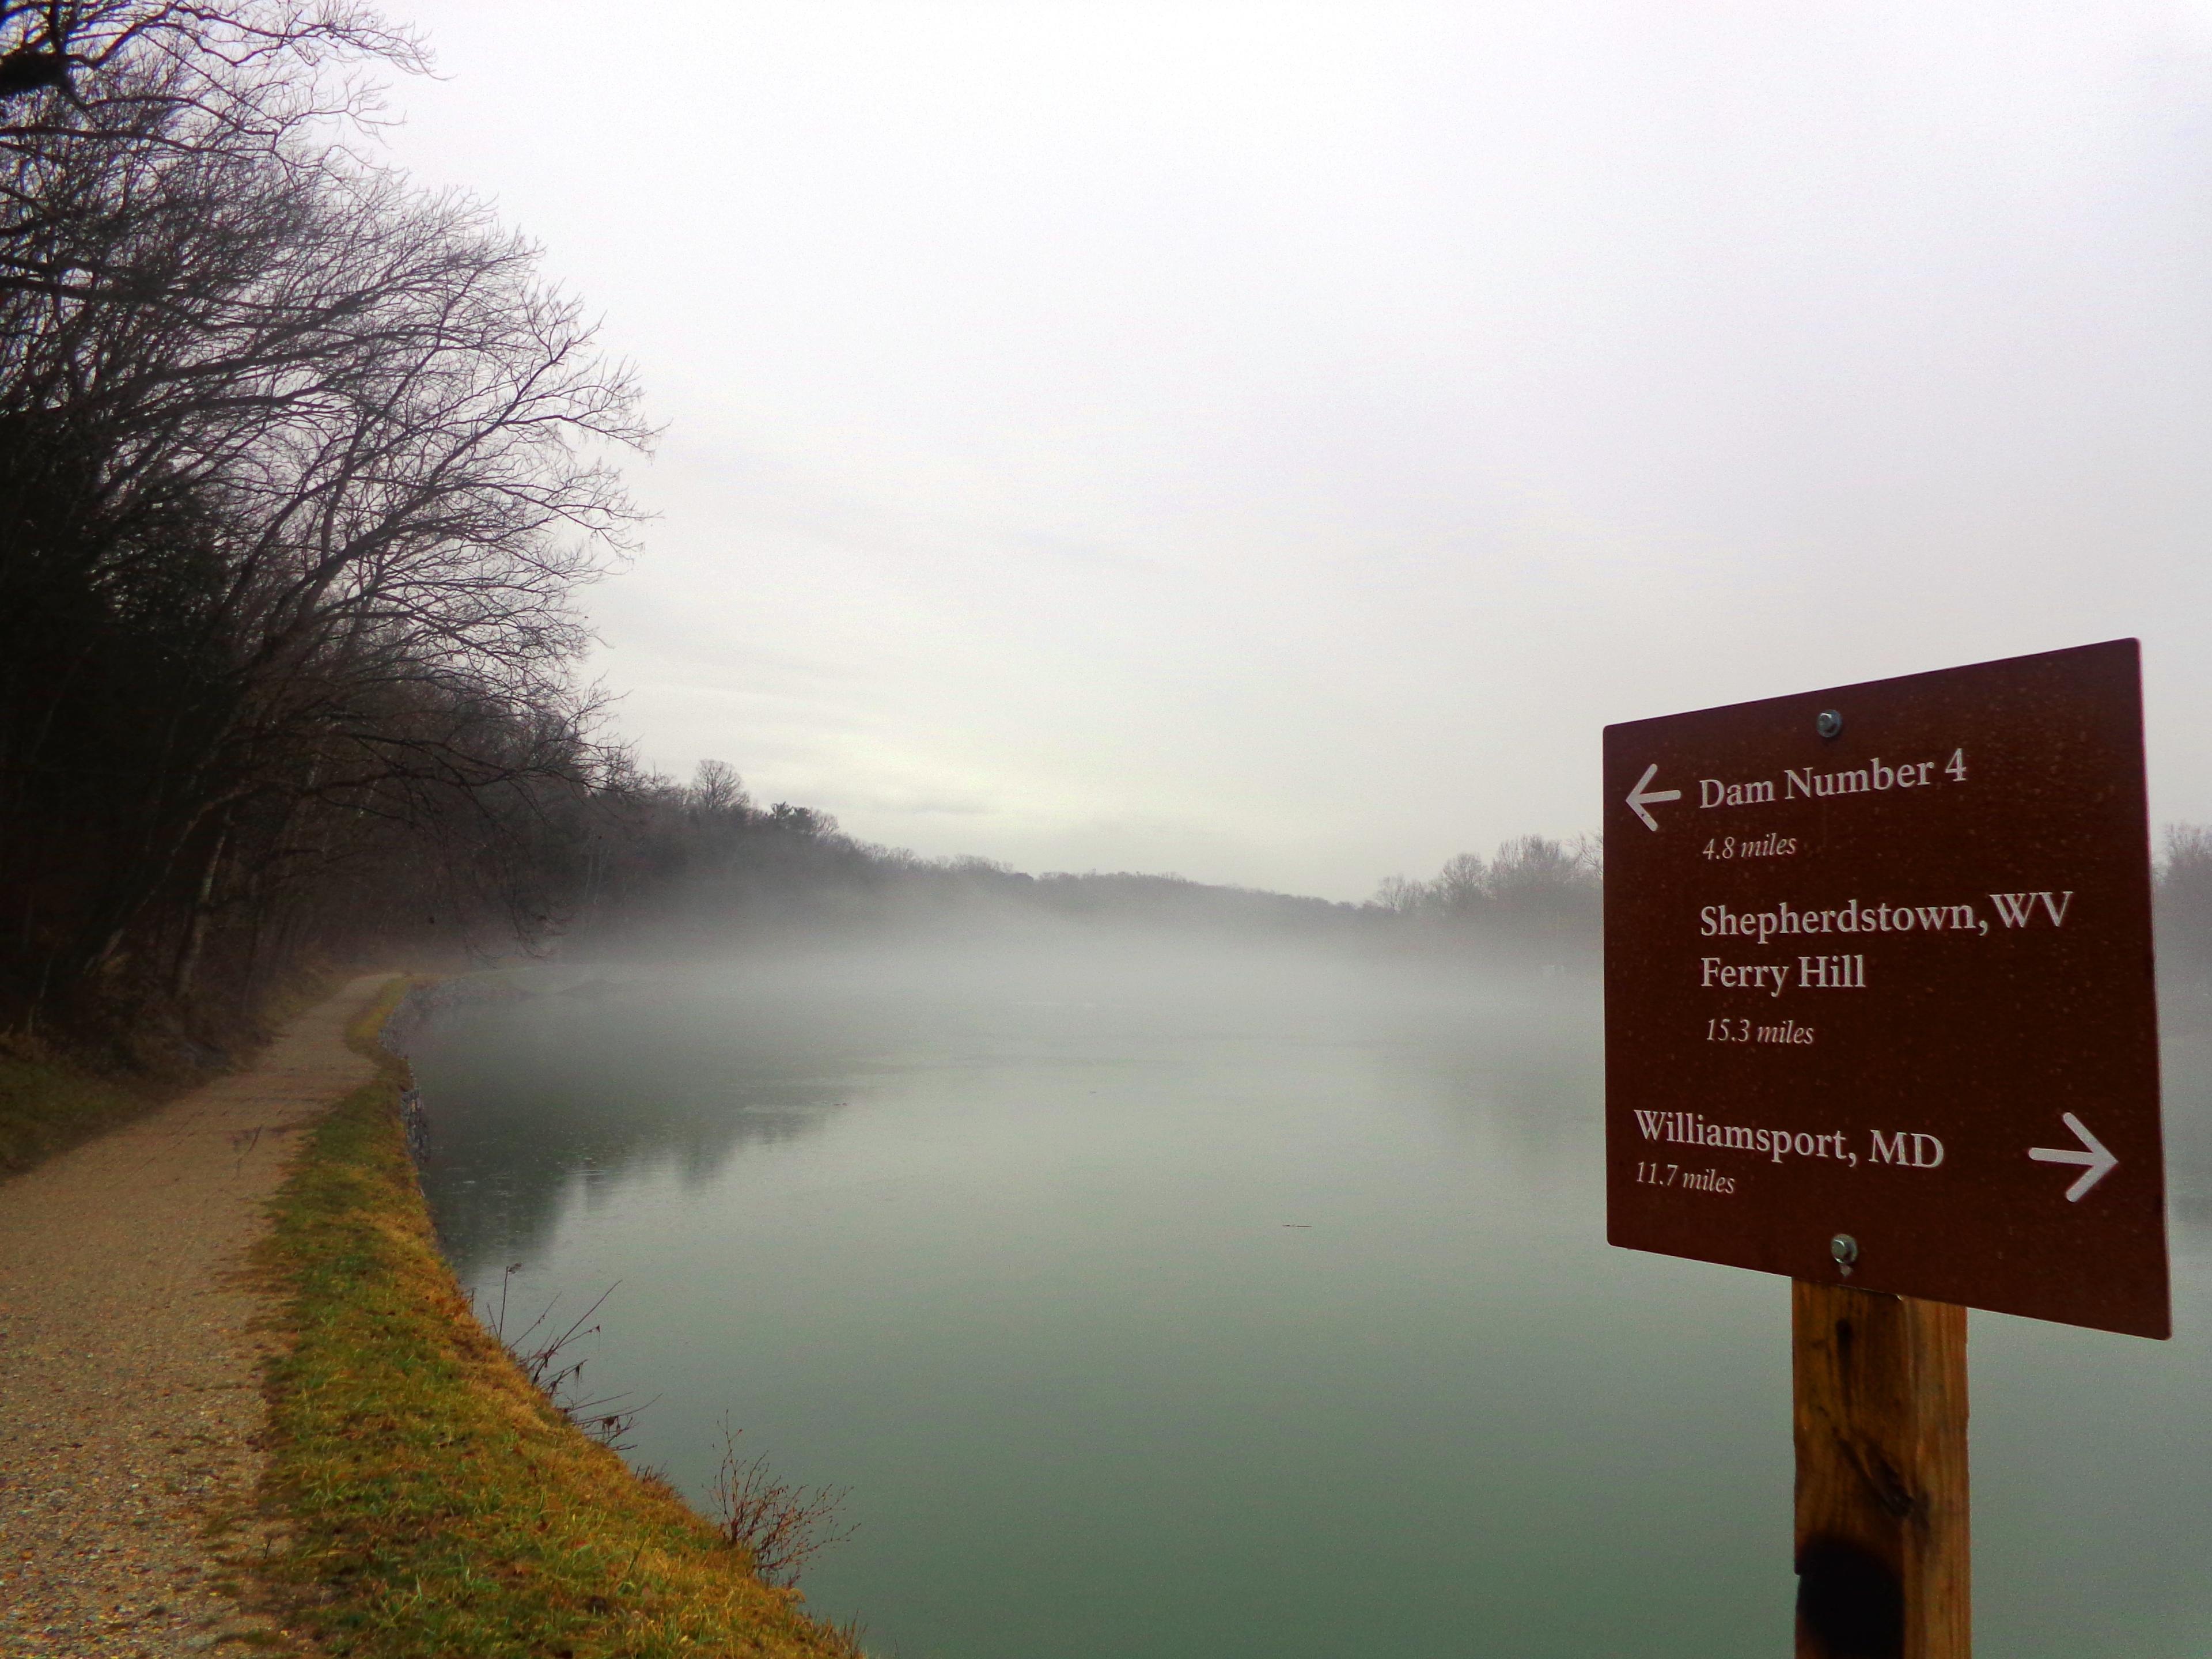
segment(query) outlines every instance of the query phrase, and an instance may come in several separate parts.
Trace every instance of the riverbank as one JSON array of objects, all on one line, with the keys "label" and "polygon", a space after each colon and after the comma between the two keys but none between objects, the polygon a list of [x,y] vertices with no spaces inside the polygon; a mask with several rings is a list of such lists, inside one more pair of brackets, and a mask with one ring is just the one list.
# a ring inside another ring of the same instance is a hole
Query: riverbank
[{"label": "riverbank", "polygon": [[283,1300],[282,1351],[267,1372],[275,1452],[264,1492],[289,1533],[266,1571],[294,1599],[295,1622],[331,1652],[378,1659],[527,1652],[586,1658],[740,1651],[766,1656],[854,1656],[854,1642],[805,1613],[796,1592],[770,1587],[665,1484],[639,1474],[562,1416],[477,1322],[438,1250],[401,1131],[397,1105],[405,1069],[375,1042],[405,986],[396,981],[352,1024],[349,1040],[378,1070],[319,1122],[277,1200],[262,1264]]},{"label": "riverbank", "polygon": [[709,1651],[852,1659],[854,1642],[805,1615],[795,1594],[762,1584],[703,1518],[568,1423],[477,1323],[437,1251],[398,1121],[404,1067],[375,1041],[407,981],[362,980],[292,1020],[251,1066],[166,1104],[101,1097],[99,1079],[50,1061],[46,1098],[136,1117],[0,1182],[0,1650],[10,1654],[173,1656],[245,1650],[416,1658],[517,1653],[592,1659]]},{"label": "riverbank", "polygon": [[141,1082],[103,1076],[35,1050],[30,1053],[0,1053],[0,1177],[29,1170],[51,1157],[156,1109],[173,1097],[175,1091]]},{"label": "riverbank", "polygon": [[301,970],[252,1017],[234,1013],[201,1032],[221,1047],[189,1037],[173,1018],[141,1021],[123,1035],[110,1028],[104,1038],[80,1029],[58,1039],[51,1033],[15,1030],[0,1035],[0,1179],[26,1170],[231,1076],[252,1073],[278,1034],[338,991],[337,976],[327,965]]},{"label": "riverbank", "polygon": [[[0,1650],[10,1654],[183,1655],[231,1640],[287,1650],[283,1620],[260,1606],[253,1592],[257,1564],[280,1547],[276,1520],[261,1508],[268,1421],[261,1390],[270,1304],[252,1282],[249,1256],[302,1132],[327,1103],[375,1073],[343,1041],[344,1027],[374,981],[295,1017],[252,1064],[0,1183]],[[62,1085],[81,1080],[57,1063]]]}]

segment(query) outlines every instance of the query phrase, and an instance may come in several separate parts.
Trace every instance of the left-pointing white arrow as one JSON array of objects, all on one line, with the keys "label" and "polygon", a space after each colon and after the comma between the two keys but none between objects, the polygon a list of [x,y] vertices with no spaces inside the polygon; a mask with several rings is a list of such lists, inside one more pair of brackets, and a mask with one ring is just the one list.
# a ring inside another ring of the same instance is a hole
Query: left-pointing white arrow
[{"label": "left-pointing white arrow", "polygon": [[2081,1142],[2085,1150],[2032,1147],[2027,1154],[2036,1161],[2087,1166],[2064,1194],[2069,1202],[2078,1201],[2120,1161],[2070,1111],[2062,1114],[2063,1121]]},{"label": "left-pointing white arrow", "polygon": [[1646,787],[1650,783],[1657,770],[1657,763],[1649,766],[1626,798],[1626,803],[1648,828],[1656,833],[1661,827],[1648,808],[1650,804],[1678,800],[1682,797],[1680,790],[1649,791]]}]

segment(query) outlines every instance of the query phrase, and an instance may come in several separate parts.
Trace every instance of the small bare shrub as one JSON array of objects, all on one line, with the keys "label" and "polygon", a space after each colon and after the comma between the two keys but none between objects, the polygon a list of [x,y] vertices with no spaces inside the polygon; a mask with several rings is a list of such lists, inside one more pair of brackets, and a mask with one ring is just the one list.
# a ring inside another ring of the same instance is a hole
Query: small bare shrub
[{"label": "small bare shrub", "polygon": [[736,1443],[741,1430],[733,1430],[725,1417],[722,1425],[724,1452],[713,1488],[719,1529],[728,1544],[748,1553],[756,1576],[770,1585],[793,1585],[804,1565],[823,1548],[848,1540],[857,1529],[857,1524],[837,1527],[838,1512],[850,1488],[824,1486],[811,1489],[793,1486],[774,1476],[763,1457],[741,1458]]},{"label": "small bare shrub", "polygon": [[617,1453],[633,1449],[628,1437],[643,1406],[625,1406],[629,1394],[590,1398],[577,1398],[586,1360],[569,1357],[572,1345],[601,1332],[599,1324],[585,1325],[619,1284],[610,1286],[560,1334],[532,1346],[532,1340],[551,1316],[558,1302],[550,1303],[530,1325],[511,1338],[505,1333],[508,1282],[523,1264],[517,1262],[504,1268],[499,1304],[488,1321],[477,1314],[532,1383],[576,1427]]}]

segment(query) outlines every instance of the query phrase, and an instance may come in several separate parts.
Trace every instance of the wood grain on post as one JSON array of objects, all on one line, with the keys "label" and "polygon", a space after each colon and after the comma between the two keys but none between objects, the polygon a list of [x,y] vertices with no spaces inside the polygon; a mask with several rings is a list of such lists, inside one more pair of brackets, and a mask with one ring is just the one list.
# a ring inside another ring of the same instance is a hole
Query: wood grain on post
[{"label": "wood grain on post", "polygon": [[1955,1306],[1796,1279],[1792,1293],[1796,1570],[1799,1575],[1796,1659],[1968,1659],[1972,1647],[1965,1309]]}]

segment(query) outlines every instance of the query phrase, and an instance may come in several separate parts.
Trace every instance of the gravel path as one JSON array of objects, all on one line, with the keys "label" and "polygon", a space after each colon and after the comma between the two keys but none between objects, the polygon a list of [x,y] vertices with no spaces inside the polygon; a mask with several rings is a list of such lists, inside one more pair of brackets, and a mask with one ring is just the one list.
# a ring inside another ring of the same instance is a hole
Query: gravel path
[{"label": "gravel path", "polygon": [[265,1419],[258,1368],[268,1340],[256,1329],[267,1304],[247,1283],[246,1256],[299,1137],[327,1103],[373,1075],[369,1063],[344,1046],[343,1028],[386,976],[364,977],[295,1022],[252,1068],[0,1184],[0,1654],[158,1656],[298,1650],[272,1623],[236,1599],[247,1569],[271,1537],[252,1514]]}]

